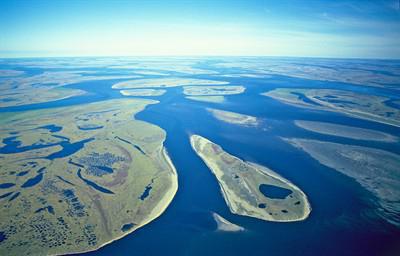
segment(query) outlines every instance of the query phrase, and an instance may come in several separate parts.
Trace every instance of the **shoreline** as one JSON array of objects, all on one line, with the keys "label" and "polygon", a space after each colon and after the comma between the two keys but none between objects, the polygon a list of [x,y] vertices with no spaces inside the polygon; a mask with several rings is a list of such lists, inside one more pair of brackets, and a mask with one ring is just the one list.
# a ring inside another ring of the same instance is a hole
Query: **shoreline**
[{"label": "shoreline", "polygon": [[[86,253],[96,251],[107,245],[124,237],[130,234],[148,224],[156,219],[162,215],[166,210],[171,203],[176,194],[178,190],[178,185],[177,172],[175,167],[172,162],[166,149],[163,145],[160,153],[166,161],[172,172],[171,178],[172,182],[171,188],[165,193],[163,198],[160,203],[156,205],[150,213],[147,220],[121,235],[101,244],[97,247],[93,249],[89,250],[81,251],[77,251],[59,254],[48,254],[46,255],[53,256],[69,255]],[[166,201],[168,201],[168,203],[161,204]],[[175,180],[174,175],[176,178]]]},{"label": "shoreline", "polygon": [[245,228],[229,221],[217,213],[213,211],[212,215],[217,225],[217,227],[216,231],[219,232],[241,232],[245,231]]},{"label": "shoreline", "polygon": [[[278,174],[267,168],[254,163],[245,161],[235,156],[231,155],[234,158],[242,162],[242,163],[246,163],[254,167],[258,171],[264,173],[263,170],[268,170],[266,174],[283,182],[292,188],[297,191],[302,195],[305,202],[303,210],[304,210],[304,214],[300,217],[295,219],[283,219],[279,220],[273,219],[263,219],[249,215],[236,213],[229,199],[229,192],[224,190],[223,185],[220,181],[217,175],[222,174],[224,173],[219,173],[215,172],[207,162],[203,160],[208,168],[216,178],[218,182],[220,189],[222,195],[229,209],[232,214],[254,218],[265,221],[277,222],[284,223],[290,222],[303,221],[307,219],[311,213],[312,209],[311,205],[309,202],[308,198],[304,192],[299,188],[295,185],[283,177]],[[196,150],[194,145],[194,141],[191,136],[190,143],[193,149],[202,159],[204,155]],[[248,203],[245,200],[244,203]],[[208,140],[210,143],[213,143]]]},{"label": "shoreline", "polygon": [[[320,107],[315,107],[304,104],[302,102],[298,102],[288,99],[277,96],[264,93],[260,93],[263,96],[269,97],[280,102],[291,106],[304,108],[313,110],[322,111],[326,111],[335,113],[342,114],[349,116],[353,118],[357,118],[363,120],[379,123],[396,127],[400,127],[400,123],[396,122],[391,122],[384,118],[373,114],[368,114],[368,113],[356,110],[348,110],[329,105],[324,105]],[[320,103],[317,99],[312,98],[318,103]]]}]

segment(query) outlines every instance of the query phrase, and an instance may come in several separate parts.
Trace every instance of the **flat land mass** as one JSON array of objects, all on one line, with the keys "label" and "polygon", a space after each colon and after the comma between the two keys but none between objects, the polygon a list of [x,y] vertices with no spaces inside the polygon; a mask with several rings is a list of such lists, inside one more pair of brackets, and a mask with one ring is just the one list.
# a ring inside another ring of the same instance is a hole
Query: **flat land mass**
[{"label": "flat land mass", "polygon": [[163,145],[166,133],[157,126],[132,118],[135,114],[143,110],[147,105],[157,103],[157,101],[136,99],[119,99],[71,107],[0,114],[0,181],[0,231],[3,237],[0,243],[0,255],[47,255],[77,253],[94,250],[137,229],[160,215],[170,203],[177,190],[177,173]]},{"label": "flat land mass", "polygon": [[322,164],[353,178],[366,189],[374,194],[378,199],[381,207],[378,211],[386,220],[400,226],[400,204],[399,200],[400,196],[400,156],[386,151],[371,148],[312,140],[300,139],[284,139],[289,143],[303,150],[312,157]]},{"label": "flat land mass", "polygon": [[223,96],[186,96],[186,98],[191,100],[203,102],[218,103],[223,103],[225,101],[225,97]]},{"label": "flat land mass", "polygon": [[117,83],[112,86],[113,89],[126,89],[143,88],[152,87],[156,88],[171,87],[183,86],[192,85],[222,85],[229,84],[229,82],[213,80],[200,79],[184,78],[156,78],[154,79],[144,79],[130,80]]},{"label": "flat land mass", "polygon": [[245,88],[242,86],[185,86],[184,89],[184,93],[185,95],[194,96],[198,96],[217,95],[229,95],[240,94],[244,92]]},{"label": "flat land mass", "polygon": [[217,231],[232,232],[244,231],[245,230],[244,228],[233,223],[232,223],[216,213],[212,213],[213,217],[217,224]]},{"label": "flat land mass", "polygon": [[4,70],[0,70],[0,77],[18,76],[24,74],[24,71],[3,69]]},{"label": "flat land mass", "polygon": [[217,119],[228,123],[246,126],[252,126],[254,127],[259,125],[259,120],[255,117],[247,115],[237,113],[233,112],[220,110],[211,108],[207,108],[208,111]]},{"label": "flat land mass", "polygon": [[400,127],[400,110],[387,105],[388,98],[372,95],[340,90],[322,89],[304,89],[280,88],[261,94],[292,105],[308,108],[339,112],[342,113],[359,118],[387,124]]},{"label": "flat land mass", "polygon": [[256,58],[251,60],[249,59],[233,60],[228,62],[213,64],[218,67],[239,69],[243,72],[255,73],[269,75],[280,75],[304,79],[326,81],[332,81],[363,86],[370,86],[382,88],[388,88],[398,90],[400,82],[398,68],[394,65],[377,65],[371,62],[367,64],[349,62],[345,61],[319,60],[311,60],[294,63],[286,60],[261,60]]},{"label": "flat land mass", "polygon": [[120,93],[125,96],[160,96],[164,94],[165,94],[166,90],[160,89],[132,89],[130,90],[121,90]]},{"label": "flat land mass", "polygon": [[295,120],[295,125],[301,128],[314,132],[323,134],[343,137],[352,139],[361,140],[377,141],[386,142],[397,142],[399,138],[386,133],[373,130],[355,127],[330,123],[313,121]]},{"label": "flat land mass", "polygon": [[89,81],[120,79],[130,79],[138,76],[116,76],[108,75],[102,76],[90,75],[90,71],[48,71],[37,75],[21,75],[14,77],[10,77],[2,78],[0,92],[0,108],[27,105],[48,102],[69,98],[87,93],[82,90],[62,87],[66,85]]},{"label": "flat land mass", "polygon": [[271,170],[265,167],[244,161],[225,152],[221,147],[205,138],[198,135],[192,135],[190,139],[192,147],[194,150],[206,164],[217,179],[223,196],[232,213],[245,216],[257,218],[268,221],[285,222],[305,220],[310,213],[311,209],[310,205],[306,196],[298,187]]}]

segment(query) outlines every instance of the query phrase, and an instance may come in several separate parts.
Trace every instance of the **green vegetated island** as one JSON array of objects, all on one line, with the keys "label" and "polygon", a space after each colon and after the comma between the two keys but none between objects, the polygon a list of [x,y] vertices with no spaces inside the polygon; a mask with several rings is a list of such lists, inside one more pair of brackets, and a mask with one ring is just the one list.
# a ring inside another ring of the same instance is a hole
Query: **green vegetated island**
[{"label": "green vegetated island", "polygon": [[134,115],[144,109],[148,105],[158,101],[139,99],[118,99],[70,107],[45,110],[33,110],[15,113],[0,113],[0,181],[0,232],[2,239],[0,246],[0,255],[48,255],[84,252],[94,250],[137,229],[158,217],[166,208],[172,200],[178,188],[176,171],[163,145],[166,135],[162,129],[154,125],[134,119]]},{"label": "green vegetated island", "polygon": [[268,221],[285,222],[305,220],[311,212],[311,207],[305,194],[296,186],[268,168],[252,163],[246,162],[225,152],[220,146],[198,135],[192,135],[190,138],[191,145],[194,150],[205,163],[217,179],[223,196],[232,213],[240,215],[253,217]]},{"label": "green vegetated island", "polygon": [[387,133],[382,132],[368,129],[336,124],[330,123],[313,121],[299,120],[294,120],[295,125],[306,130],[318,133],[335,136],[343,137],[358,140],[378,141],[385,142],[397,142],[399,138],[394,136]]},{"label": "green vegetated island", "polygon": [[261,94],[270,97],[286,103],[301,107],[338,112],[363,119],[379,122],[395,126],[400,127],[400,109],[391,107],[385,103],[391,99],[385,97],[340,90],[322,89],[312,89],[280,88]]},{"label": "green vegetated island", "polygon": [[400,171],[400,156],[396,154],[383,150],[359,146],[349,145],[305,139],[287,138],[285,140],[292,145],[301,149],[322,164],[346,175],[354,179],[366,189],[376,196],[379,201],[380,206],[377,213],[390,222],[396,225],[400,226]]},{"label": "green vegetated island", "polygon": [[207,108],[208,113],[209,112],[217,119],[224,122],[238,125],[255,127],[259,125],[260,123],[259,119],[253,116],[241,114],[233,112],[220,110],[211,108]]}]

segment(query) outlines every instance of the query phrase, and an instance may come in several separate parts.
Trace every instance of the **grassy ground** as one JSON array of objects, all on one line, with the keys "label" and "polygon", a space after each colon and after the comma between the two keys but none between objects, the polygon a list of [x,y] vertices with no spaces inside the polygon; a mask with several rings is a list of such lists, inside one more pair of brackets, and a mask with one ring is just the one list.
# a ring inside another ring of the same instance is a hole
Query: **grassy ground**
[{"label": "grassy ground", "polygon": [[[300,189],[290,182],[271,170],[265,167],[243,161],[225,152],[221,147],[202,137],[197,135],[192,135],[190,139],[192,147],[196,153],[200,156],[218,180],[224,198],[232,213],[261,219],[269,221],[286,222],[303,220],[307,218],[311,210],[309,203],[306,196]],[[259,189],[262,184],[270,185],[278,189],[284,189],[290,191],[288,195],[282,198],[270,197],[265,196]]]},{"label": "grassy ground", "polygon": [[[0,169],[1,184],[16,184],[11,187],[0,189],[0,204],[0,230],[7,238],[0,243],[0,255],[32,255],[61,254],[93,250],[129,233],[159,216],[171,201],[177,189],[177,179],[176,172],[164,149],[165,132],[157,126],[134,119],[134,115],[157,101],[124,99],[106,101],[80,106],[47,110],[29,111],[4,115],[4,119],[0,116],[1,123],[0,138],[4,139],[16,136],[15,140],[21,144],[17,147],[21,152],[7,153],[4,141],[1,146],[2,150]],[[47,125],[55,125],[63,129],[56,131],[40,128]],[[96,129],[83,130],[78,127],[86,124]],[[146,197],[142,197],[147,186],[152,187]],[[70,148],[68,154],[62,154],[66,149]],[[25,146],[36,146],[35,150]]]}]

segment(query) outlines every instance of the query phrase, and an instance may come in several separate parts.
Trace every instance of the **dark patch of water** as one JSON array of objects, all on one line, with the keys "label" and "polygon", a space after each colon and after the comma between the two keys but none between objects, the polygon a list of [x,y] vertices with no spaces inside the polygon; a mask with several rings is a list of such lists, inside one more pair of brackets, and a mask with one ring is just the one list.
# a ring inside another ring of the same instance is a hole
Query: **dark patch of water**
[{"label": "dark patch of water", "polygon": [[111,191],[101,186],[100,186],[94,182],[89,180],[85,178],[81,175],[81,169],[79,169],[77,173],[78,177],[88,185],[96,190],[97,190],[103,193],[109,194],[113,194],[115,193]]},{"label": "dark patch of water", "polygon": [[135,224],[133,223],[126,223],[128,224],[124,224],[121,228],[121,231],[125,232],[128,231],[133,228]]},{"label": "dark patch of water", "polygon": [[292,191],[288,189],[272,185],[268,184],[262,184],[259,186],[259,190],[265,197],[275,199],[284,199],[291,194],[292,194]]},{"label": "dark patch of water", "polygon": [[152,188],[151,184],[150,184],[146,186],[145,189],[139,198],[139,199],[143,201],[144,200],[148,197]]},{"label": "dark patch of water", "polygon": [[116,136],[114,137],[119,140],[129,144],[131,145],[140,152],[145,155],[146,155],[146,154],[141,147],[127,140],[120,138],[122,137]]},{"label": "dark patch of water", "polygon": [[28,171],[22,171],[18,173],[17,176],[22,177],[20,176],[24,176],[30,172]]},{"label": "dark patch of water", "polygon": [[299,97],[297,98],[303,101],[303,102],[311,104],[317,106],[322,106],[322,105],[312,100],[306,96],[302,93],[296,92],[292,92],[290,93]]},{"label": "dark patch of water", "polygon": [[7,197],[14,193],[15,192],[10,192],[0,195],[0,199],[6,198]]},{"label": "dark patch of water", "polygon": [[7,189],[15,186],[15,183],[1,183],[0,185],[0,189]]},{"label": "dark patch of water", "polygon": [[45,148],[57,145],[60,143],[40,144],[35,144],[27,146],[24,146],[20,147],[21,143],[21,142],[17,140],[18,136],[12,136],[4,139],[3,140],[4,146],[0,148],[0,153],[3,154],[7,154],[22,153],[31,150],[33,150]]},{"label": "dark patch of water", "polygon": [[23,184],[22,185],[21,187],[24,188],[28,188],[32,187],[36,185],[42,181],[44,173],[40,173],[34,177],[29,179]]},{"label": "dark patch of water", "polygon": [[112,168],[105,166],[99,166],[95,165],[97,166],[92,166],[99,169],[109,174],[113,173],[114,172]]},{"label": "dark patch of water", "polygon": [[396,102],[400,102],[400,99],[391,99],[389,100],[384,101],[384,103],[386,106],[400,110],[400,104]]},{"label": "dark patch of water", "polygon": [[57,178],[66,183],[70,185],[74,186],[76,185],[70,182],[58,175],[56,175]]},{"label": "dark patch of water", "polygon": [[71,143],[68,141],[63,141],[59,143],[58,143],[61,147],[62,145],[62,150],[55,152],[51,154],[44,158],[51,160],[55,160],[54,159],[67,157],[77,152],[83,148],[85,144],[93,140],[94,140],[94,138],[90,138],[88,139],[83,139],[83,140],[72,143]]},{"label": "dark patch of water", "polygon": [[5,233],[0,231],[0,243],[6,240],[7,238],[6,234]]},{"label": "dark patch of water", "polygon": [[20,194],[20,192],[16,192],[15,194],[10,197],[8,201],[10,202],[16,199]]},{"label": "dark patch of water", "polygon": [[105,126],[98,126],[86,127],[78,126],[78,129],[86,131],[91,130],[97,130],[102,128]]},{"label": "dark patch of water", "polygon": [[53,207],[49,205],[50,206],[43,207],[36,210],[35,213],[39,213],[43,211],[45,211],[49,212],[49,213],[54,215],[55,214],[54,209]]},{"label": "dark patch of water", "polygon": [[46,129],[53,133],[54,132],[58,132],[62,130],[63,128],[61,126],[53,125],[45,125],[47,126],[43,126],[36,128],[39,129]]}]

